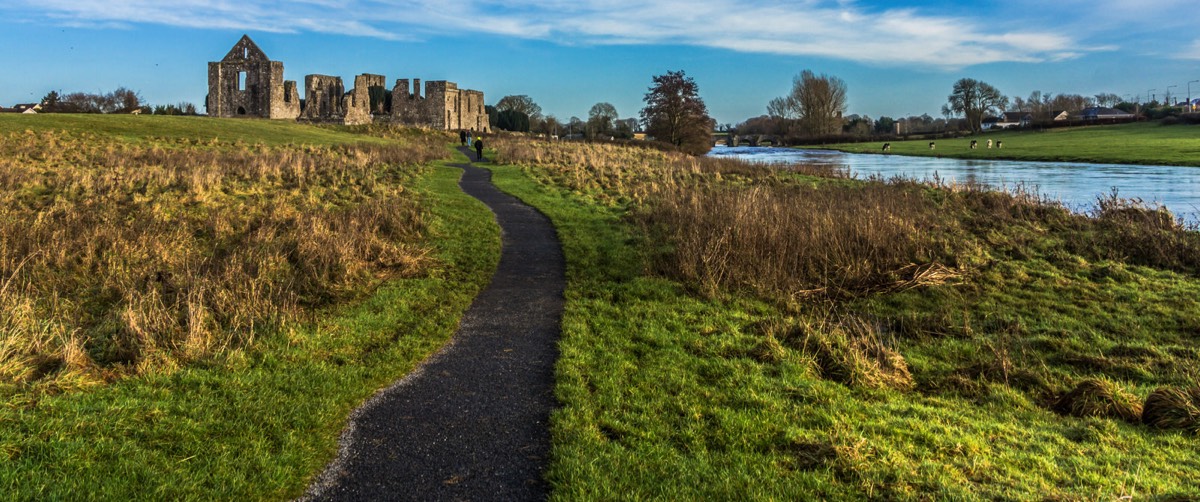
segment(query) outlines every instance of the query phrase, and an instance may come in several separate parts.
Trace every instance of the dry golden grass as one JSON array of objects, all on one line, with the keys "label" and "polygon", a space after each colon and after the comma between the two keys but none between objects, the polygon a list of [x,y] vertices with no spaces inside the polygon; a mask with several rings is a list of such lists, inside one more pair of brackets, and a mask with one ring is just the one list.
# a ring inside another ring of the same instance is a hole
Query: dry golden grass
[{"label": "dry golden grass", "polygon": [[53,388],[89,385],[124,375],[164,370],[252,342],[259,328],[278,325],[298,316],[303,309],[360,291],[384,275],[417,273],[425,259],[420,237],[424,223],[417,199],[404,188],[419,166],[446,154],[441,138],[412,138],[392,146],[369,145],[268,147],[248,144],[178,140],[139,144],[88,134],[24,132],[0,137],[0,385],[42,384]]},{"label": "dry golden grass", "polygon": [[1051,408],[1060,414],[1077,417],[1099,417],[1120,419],[1130,423],[1139,423],[1142,413],[1142,405],[1139,399],[1122,388],[1117,384],[1106,379],[1088,379],[1079,383],[1074,389],[1060,397]]}]

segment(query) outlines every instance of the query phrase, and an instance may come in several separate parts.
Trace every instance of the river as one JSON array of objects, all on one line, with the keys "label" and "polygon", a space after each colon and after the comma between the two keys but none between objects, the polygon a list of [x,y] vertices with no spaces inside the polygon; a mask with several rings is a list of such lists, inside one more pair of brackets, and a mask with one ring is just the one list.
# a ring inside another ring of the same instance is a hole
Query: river
[{"label": "river", "polygon": [[1085,212],[1094,208],[1098,197],[1107,196],[1115,187],[1120,197],[1129,199],[1138,198],[1150,204],[1161,204],[1188,223],[1200,223],[1200,167],[1126,165],[1027,161],[976,160],[849,153],[827,150],[757,147],[731,147],[717,146],[708,155],[715,157],[733,157],[761,163],[794,163],[832,166],[844,169],[860,179],[875,174],[885,177],[899,176],[919,180],[929,180],[937,177],[948,182],[978,183],[999,189],[1009,189],[1020,186],[1061,202],[1073,210]]}]

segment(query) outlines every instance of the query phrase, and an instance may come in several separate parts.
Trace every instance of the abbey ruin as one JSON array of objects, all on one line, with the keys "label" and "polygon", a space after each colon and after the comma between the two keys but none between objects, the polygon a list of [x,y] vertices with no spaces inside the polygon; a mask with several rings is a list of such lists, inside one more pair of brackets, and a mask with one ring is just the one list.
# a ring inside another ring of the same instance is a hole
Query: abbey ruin
[{"label": "abbey ruin", "polygon": [[300,99],[296,82],[283,80],[283,62],[273,61],[245,34],[221,61],[209,63],[207,109],[208,116],[228,118],[249,117],[353,125],[383,122],[445,130],[467,130],[491,132],[482,91],[459,89],[455,82],[427,80],[422,96],[420,79],[398,79],[390,92],[387,88],[384,75],[364,74],[356,76],[353,88],[347,92],[340,76],[311,75],[305,76],[304,99]]}]

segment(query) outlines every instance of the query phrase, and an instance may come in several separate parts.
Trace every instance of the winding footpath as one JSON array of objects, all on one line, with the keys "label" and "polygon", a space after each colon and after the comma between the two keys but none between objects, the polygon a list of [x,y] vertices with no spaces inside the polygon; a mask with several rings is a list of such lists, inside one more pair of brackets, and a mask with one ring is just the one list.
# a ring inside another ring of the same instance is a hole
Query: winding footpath
[{"label": "winding footpath", "polygon": [[491,183],[491,171],[460,163],[465,172],[459,184],[466,193],[484,202],[494,213],[502,231],[503,248],[500,262],[490,285],[474,300],[449,344],[410,374],[376,395],[353,414],[341,438],[339,455],[312,485],[302,500],[542,500],[549,492],[542,478],[550,447],[548,420],[554,406],[553,379],[563,302],[565,261],[553,226],[544,215],[499,190]]}]

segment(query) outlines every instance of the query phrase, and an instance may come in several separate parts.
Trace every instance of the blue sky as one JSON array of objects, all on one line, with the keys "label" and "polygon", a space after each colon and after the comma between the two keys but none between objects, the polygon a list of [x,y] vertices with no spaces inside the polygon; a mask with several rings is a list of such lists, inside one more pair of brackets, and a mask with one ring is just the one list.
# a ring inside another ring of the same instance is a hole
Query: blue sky
[{"label": "blue sky", "polygon": [[[1104,91],[1146,100],[1146,94],[1185,96],[1188,81],[1200,79],[1200,6],[1193,0],[988,0],[980,2],[815,0],[671,0],[655,2],[620,0],[454,0],[4,0],[0,8],[6,26],[0,33],[0,106],[37,101],[50,90],[104,92],[126,85],[152,104],[205,101],[207,62],[219,60],[245,32],[273,59],[285,62],[286,78],[300,82],[310,73],[342,76],[349,84],[358,73],[376,73],[395,78],[445,79],[485,92],[489,104],[508,94],[526,94],[558,118],[581,117],[597,102],[611,102],[623,118],[636,116],[652,75],[681,69],[696,80],[711,113],[720,123],[735,123],[764,113],[767,101],[788,91],[793,77],[805,69],[841,77],[848,85],[849,112],[874,116],[937,115],[954,81],[967,76],[990,83],[1009,96],[1026,96],[1032,91],[1093,95]],[[1193,96],[1200,96],[1200,83],[1192,83]]]}]

